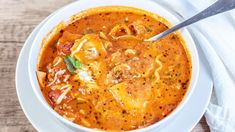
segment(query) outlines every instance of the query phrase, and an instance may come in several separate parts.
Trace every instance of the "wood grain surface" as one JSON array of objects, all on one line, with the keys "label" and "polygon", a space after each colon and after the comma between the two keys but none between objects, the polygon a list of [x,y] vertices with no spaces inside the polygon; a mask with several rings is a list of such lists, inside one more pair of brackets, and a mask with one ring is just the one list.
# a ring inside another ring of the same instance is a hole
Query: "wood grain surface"
[{"label": "wood grain surface", "polygon": [[[0,86],[0,132],[32,132],[36,131],[27,119],[24,114],[21,108],[17,98],[15,86],[15,68],[18,56],[26,38],[39,22],[43,20],[47,16],[56,10],[65,5],[72,2],[74,0],[0,0]],[[197,125],[192,131],[195,132],[206,132],[210,130],[207,125],[204,116]]]}]

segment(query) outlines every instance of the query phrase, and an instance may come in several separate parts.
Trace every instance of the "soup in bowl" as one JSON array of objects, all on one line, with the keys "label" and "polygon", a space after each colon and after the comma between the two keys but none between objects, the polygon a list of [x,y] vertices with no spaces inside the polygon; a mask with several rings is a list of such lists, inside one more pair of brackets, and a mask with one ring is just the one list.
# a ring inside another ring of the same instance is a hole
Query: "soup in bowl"
[{"label": "soup in bowl", "polygon": [[179,32],[173,33],[163,38],[156,41],[145,41],[153,36],[168,29],[172,26],[165,18],[145,10],[126,6],[103,6],[101,7],[91,8],[74,15],[66,22],[61,22],[46,35],[41,43],[41,47],[38,52],[36,64],[34,69],[36,73],[33,77],[37,80],[37,85],[34,89],[38,89],[36,93],[43,95],[43,103],[50,107],[49,109],[62,117],[58,118],[75,125],[99,130],[126,131],[149,127],[153,124],[157,124],[169,116],[173,115],[176,110],[189,95],[192,91],[191,85],[195,83],[195,79],[192,79],[195,72],[193,68],[198,66],[193,64],[191,53],[184,39]]}]

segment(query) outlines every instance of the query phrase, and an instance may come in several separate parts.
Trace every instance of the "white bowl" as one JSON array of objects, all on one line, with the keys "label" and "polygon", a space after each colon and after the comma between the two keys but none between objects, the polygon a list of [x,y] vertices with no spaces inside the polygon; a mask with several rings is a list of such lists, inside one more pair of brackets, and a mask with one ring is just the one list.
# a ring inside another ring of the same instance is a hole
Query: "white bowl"
[{"label": "white bowl", "polygon": [[[149,0],[134,0],[136,1],[128,0],[96,0],[98,1],[90,0],[81,0],[70,4],[61,9],[45,23],[39,31],[32,44],[29,55],[28,65],[29,69],[28,68],[29,73],[30,81],[33,90],[38,99],[41,103],[48,111],[52,115],[68,127],[74,130],[79,131],[95,131],[97,130],[84,127],[67,120],[54,111],[48,104],[44,98],[41,92],[38,82],[36,74],[37,68],[38,57],[40,50],[41,44],[43,39],[50,31],[52,29],[62,21],[68,21],[71,16],[78,13],[83,10],[88,10],[86,9],[102,6],[117,5],[134,7],[155,13],[163,17],[167,20],[173,25],[179,23],[179,20],[172,14],[168,10],[154,2]],[[182,109],[184,105],[186,105],[196,85],[198,79],[199,71],[199,62],[197,50],[194,42],[189,32],[185,29],[180,32],[186,43],[186,45],[190,53],[192,62],[192,75],[190,84],[187,92],[184,98],[177,108],[172,112],[165,118],[147,127],[139,129],[133,130],[133,131],[137,132],[141,131],[158,130],[166,125],[170,122],[176,117],[178,112]],[[179,123],[181,122],[176,122]]]}]

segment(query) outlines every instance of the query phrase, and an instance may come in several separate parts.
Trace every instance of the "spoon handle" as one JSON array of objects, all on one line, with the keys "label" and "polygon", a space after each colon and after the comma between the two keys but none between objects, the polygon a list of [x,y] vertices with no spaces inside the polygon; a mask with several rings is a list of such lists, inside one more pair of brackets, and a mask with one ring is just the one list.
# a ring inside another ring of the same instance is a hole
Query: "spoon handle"
[{"label": "spoon handle", "polygon": [[204,10],[200,12],[194,16],[173,27],[153,37],[149,39],[151,41],[159,39],[179,29],[187,26],[201,20],[209,17],[212,16],[216,15],[223,12],[228,11],[235,8],[235,0],[219,0]]}]

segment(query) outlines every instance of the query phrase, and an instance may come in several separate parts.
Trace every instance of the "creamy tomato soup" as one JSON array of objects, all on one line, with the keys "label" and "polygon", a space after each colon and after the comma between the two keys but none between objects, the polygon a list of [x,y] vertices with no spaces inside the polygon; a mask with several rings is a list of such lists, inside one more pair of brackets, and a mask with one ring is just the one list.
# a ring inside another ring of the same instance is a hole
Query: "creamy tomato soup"
[{"label": "creamy tomato soup", "polygon": [[54,30],[51,34],[46,37],[43,42],[39,57],[37,74],[42,93],[50,106],[58,113],[65,118],[75,123],[86,127],[104,130],[132,130],[148,126],[162,119],[171,113],[177,107],[184,97],[189,85],[191,76],[191,63],[190,56],[182,38],[178,33],[171,34],[157,41],[143,41],[157,34],[168,29],[170,25],[164,18],[143,10],[129,7],[114,6],[112,7],[101,7],[84,11],[72,17],[69,23],[65,23],[61,22]]}]

